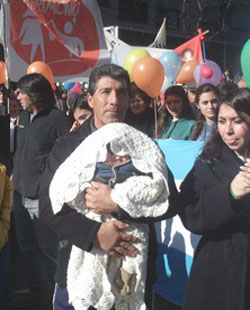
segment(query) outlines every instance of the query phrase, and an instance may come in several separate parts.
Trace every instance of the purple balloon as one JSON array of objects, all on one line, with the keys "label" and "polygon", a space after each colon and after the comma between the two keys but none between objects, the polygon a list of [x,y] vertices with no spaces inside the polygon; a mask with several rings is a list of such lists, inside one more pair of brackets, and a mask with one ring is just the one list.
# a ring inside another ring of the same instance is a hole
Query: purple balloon
[{"label": "purple balloon", "polygon": [[[198,86],[207,83],[212,84],[216,86],[220,82],[222,74],[222,72],[219,66],[214,62],[210,60],[204,59],[205,60],[201,61],[200,62],[194,70],[194,78]],[[213,72],[213,74],[211,78],[206,78],[201,75],[201,67],[203,63],[207,66],[211,68]]]}]

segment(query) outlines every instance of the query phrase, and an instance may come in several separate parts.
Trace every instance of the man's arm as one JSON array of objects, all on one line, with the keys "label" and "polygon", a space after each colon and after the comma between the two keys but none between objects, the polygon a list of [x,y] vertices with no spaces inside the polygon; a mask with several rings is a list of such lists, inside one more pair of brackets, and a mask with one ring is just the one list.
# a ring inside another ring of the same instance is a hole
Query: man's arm
[{"label": "man's arm", "polygon": [[157,217],[147,217],[135,218],[131,217],[128,213],[119,207],[111,198],[111,189],[109,185],[96,182],[91,182],[93,187],[86,190],[85,199],[85,203],[88,208],[94,212],[98,214],[111,214],[120,220],[129,221],[140,223],[150,223],[155,222],[169,218],[174,216],[177,214],[180,207],[180,200],[178,191],[175,184],[173,176],[170,170],[168,168],[168,183],[170,194],[168,199],[169,207],[167,211],[164,215]]},{"label": "man's arm", "polygon": [[71,208],[66,204],[62,207],[61,211],[54,215],[48,193],[50,183],[56,170],[59,166],[70,154],[74,150],[74,146],[67,139],[71,138],[64,138],[58,141],[57,141],[47,161],[45,170],[43,173],[41,180],[41,186],[39,200],[40,217],[44,219],[57,233],[60,239],[67,239],[70,243],[75,245],[86,251],[90,251],[94,243],[102,249],[112,255],[121,256],[133,256],[137,251],[135,247],[129,244],[138,241],[135,237],[124,233],[122,230],[127,225],[120,222],[99,223],[90,219]]}]

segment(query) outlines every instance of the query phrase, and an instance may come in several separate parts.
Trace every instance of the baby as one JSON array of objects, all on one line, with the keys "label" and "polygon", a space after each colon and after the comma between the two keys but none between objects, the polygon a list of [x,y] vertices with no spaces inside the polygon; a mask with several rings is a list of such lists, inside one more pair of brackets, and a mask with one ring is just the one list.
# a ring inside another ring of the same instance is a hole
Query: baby
[{"label": "baby", "polygon": [[[142,133],[128,125],[120,123],[113,123],[104,126],[86,138],[57,170],[50,186],[50,196],[54,213],[60,212],[64,202],[91,219],[101,222],[116,220],[113,216],[95,214],[84,205],[84,190],[91,186],[91,180],[109,184],[111,188],[111,198],[116,203],[133,218],[146,217],[157,217],[163,215],[168,210],[168,199],[169,193],[167,181],[167,169],[163,155],[155,142]],[[92,248],[91,252],[86,252],[73,245],[68,268],[67,285],[70,301],[76,310],[87,309],[91,305],[100,310],[110,310],[114,304],[117,310],[143,310],[147,308],[144,302],[149,229],[147,224],[132,223],[125,231],[141,239],[137,246],[139,253],[136,257],[127,257],[123,260],[110,256],[96,247]]]}]

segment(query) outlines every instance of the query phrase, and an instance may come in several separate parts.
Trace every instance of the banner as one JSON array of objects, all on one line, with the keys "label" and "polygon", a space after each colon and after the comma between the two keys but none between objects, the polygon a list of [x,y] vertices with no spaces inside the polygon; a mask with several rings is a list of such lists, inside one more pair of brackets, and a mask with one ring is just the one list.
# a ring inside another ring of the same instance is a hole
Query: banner
[{"label": "banner", "polygon": [[[178,215],[172,218],[155,224],[158,246],[158,252],[156,264],[157,274],[157,282],[155,286],[155,292],[164,298],[176,304],[181,305],[184,297],[187,281],[190,271],[193,259],[193,255],[198,243],[200,236],[191,233],[185,229]],[[178,187],[191,169],[197,156],[200,152],[204,142],[196,141],[159,140],[156,140],[164,154],[168,165],[173,174]]]},{"label": "banner", "polygon": [[11,80],[16,81],[25,74],[29,64],[35,61],[42,61],[48,64],[52,70],[54,77],[57,82],[78,81],[88,77],[92,69],[96,66],[110,62],[110,57],[108,52],[104,35],[102,21],[98,5],[96,0],[66,0],[62,1],[58,0],[2,0],[5,23],[4,27],[5,31],[2,40],[6,41],[7,47],[8,68]]},{"label": "banner", "polygon": [[106,41],[106,42],[109,52],[113,52],[112,51],[115,45],[125,46],[129,46],[126,43],[115,36],[115,27],[113,26],[109,27],[104,27],[104,33]]},{"label": "banner", "polygon": [[126,57],[129,52],[135,49],[142,49],[148,51],[152,57],[158,59],[159,61],[160,56],[165,52],[171,50],[159,48],[146,47],[138,46],[128,46],[115,44],[113,45],[113,49],[111,52],[111,63],[113,63],[119,65],[123,67],[124,61]]},{"label": "banner", "polygon": [[149,46],[149,47],[160,48],[166,48],[166,27],[167,23],[166,22],[166,17],[165,19],[164,17],[163,22],[154,40]]},{"label": "banner", "polygon": [[199,61],[203,60],[202,50],[201,43],[204,38],[204,34],[203,34],[201,29],[198,29],[198,35],[181,45],[173,50],[175,52],[181,56],[183,62],[192,61],[190,60],[195,60]]}]

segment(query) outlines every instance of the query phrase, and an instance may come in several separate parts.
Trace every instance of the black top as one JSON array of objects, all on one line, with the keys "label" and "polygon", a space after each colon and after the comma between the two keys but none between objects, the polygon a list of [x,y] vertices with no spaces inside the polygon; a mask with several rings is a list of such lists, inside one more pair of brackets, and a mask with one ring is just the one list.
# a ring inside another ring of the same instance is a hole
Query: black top
[{"label": "black top", "polygon": [[1,115],[0,118],[0,152],[7,158],[11,157],[10,156],[10,119],[9,115],[4,115],[6,116]]},{"label": "black top", "polygon": [[154,110],[151,108],[147,106],[144,112],[140,114],[133,114],[130,108],[129,109],[127,112],[125,122],[138,130],[144,133],[153,139],[154,135],[155,122],[154,117]]},{"label": "black top", "polygon": [[183,208],[180,214],[182,221],[186,228],[195,233],[203,235],[196,250],[190,276],[188,282],[186,297],[184,302],[183,309],[188,310],[219,310],[223,309],[232,310],[245,310],[250,309],[249,285],[250,279],[249,273],[250,265],[250,194],[239,200],[234,200],[231,195],[229,189],[230,184],[235,176],[240,170],[239,167],[244,163],[225,144],[221,151],[220,155],[214,163],[205,162],[199,158],[195,163],[194,167],[185,179],[181,186],[181,193]]},{"label": "black top", "polygon": [[55,108],[51,108],[47,109],[44,109],[34,116],[31,121],[31,114],[27,111],[21,111],[20,119],[17,131],[17,147],[14,159],[13,182],[15,190],[25,197],[36,199],[38,199],[38,194],[41,174],[45,167],[46,160],[57,138],[68,133],[70,128],[70,121],[66,115]]},{"label": "black top", "polygon": [[[85,251],[90,251],[92,247],[92,243],[101,224],[88,218],[65,204],[59,213],[54,215],[48,195],[48,191],[49,185],[57,168],[93,130],[92,119],[88,119],[77,131],[71,133],[67,136],[59,139],[56,143],[47,161],[45,170],[42,177],[42,186],[39,199],[40,214],[56,231],[62,241],[58,259],[56,278],[56,282],[66,286],[66,275],[68,262],[71,249],[71,243]],[[121,209],[117,219],[122,220],[126,220],[144,223],[152,223],[161,219],[171,217],[177,213],[176,204],[172,204],[178,199],[178,193],[171,173],[169,170],[169,186],[171,195],[170,202],[171,206],[166,214],[158,218],[146,218],[132,219],[127,213]],[[151,270],[155,263],[154,261],[156,254],[156,242],[153,225],[151,225],[148,265],[150,269],[148,276],[146,285],[149,299],[152,293],[152,284],[155,280],[155,269]]]}]

